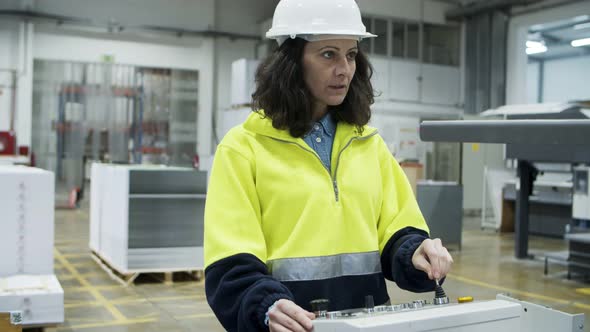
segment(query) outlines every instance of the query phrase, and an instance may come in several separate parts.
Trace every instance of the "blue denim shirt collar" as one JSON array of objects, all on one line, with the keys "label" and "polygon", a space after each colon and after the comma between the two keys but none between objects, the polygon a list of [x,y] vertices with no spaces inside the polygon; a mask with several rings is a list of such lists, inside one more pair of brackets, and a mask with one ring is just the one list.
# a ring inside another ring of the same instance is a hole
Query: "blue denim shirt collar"
[{"label": "blue denim shirt collar", "polygon": [[337,123],[335,122],[331,112],[327,112],[317,123],[318,123],[322,126],[324,133],[330,137],[334,137],[336,131],[337,125]]}]

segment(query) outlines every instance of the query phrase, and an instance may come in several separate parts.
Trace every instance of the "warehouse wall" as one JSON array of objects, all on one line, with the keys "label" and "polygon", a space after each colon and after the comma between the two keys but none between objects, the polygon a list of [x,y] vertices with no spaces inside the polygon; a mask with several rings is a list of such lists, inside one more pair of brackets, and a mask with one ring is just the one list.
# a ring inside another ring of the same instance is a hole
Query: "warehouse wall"
[{"label": "warehouse wall", "polygon": [[527,102],[527,56],[525,52],[527,35],[528,28],[532,25],[572,18],[582,14],[590,12],[590,1],[581,1],[566,5],[522,15],[512,17],[509,24],[507,58],[507,73],[506,92],[507,104],[519,104]]},{"label": "warehouse wall", "polygon": [[213,44],[211,39],[196,39],[186,40],[183,45],[169,45],[152,43],[105,39],[76,36],[59,35],[51,33],[44,32],[35,34],[34,55],[35,59],[54,60],[60,60],[76,62],[100,62],[101,56],[105,54],[113,56],[117,64],[131,64],[140,66],[195,70],[199,71],[199,108],[198,120],[199,128],[197,128],[198,141],[197,152],[204,156],[209,154],[211,140],[207,126],[211,123],[213,60]]},{"label": "warehouse wall", "polygon": [[539,99],[539,77],[540,63],[535,61],[536,62],[529,62],[527,66],[526,80],[526,103],[537,103]]},{"label": "warehouse wall", "polygon": [[[493,169],[504,169],[504,146],[500,144],[485,144],[463,143],[462,170],[462,181],[464,192],[464,196],[463,207],[466,212],[470,212],[479,213],[482,208],[484,181],[484,166]],[[482,119],[474,115],[465,117],[466,120],[480,120]],[[486,207],[491,207],[488,202]]]},{"label": "warehouse wall", "polygon": [[590,76],[590,56],[578,57],[545,61],[544,72],[543,97],[543,102],[560,102],[573,100],[590,99],[590,88],[588,84]]},{"label": "warehouse wall", "polygon": [[[18,21],[2,17],[0,20],[0,131],[7,131],[10,127],[10,109],[12,106],[11,100],[13,92],[12,83],[12,72],[18,69],[18,47],[11,47],[18,45],[18,37],[19,25]],[[0,10],[5,9],[13,9],[19,6],[19,0],[2,0],[0,3]]]},{"label": "warehouse wall", "polygon": [[32,94],[32,59],[31,55],[33,31],[33,27],[31,23],[25,23],[10,19],[6,19],[0,22],[0,43],[3,47],[0,50],[0,68],[2,72],[0,78],[6,87],[2,89],[3,91],[0,97],[0,130],[8,130],[10,127],[10,110],[12,106],[12,96],[15,90],[10,81],[11,71],[17,75],[17,86],[15,99],[17,112],[14,119],[18,145],[30,145],[30,133]]},{"label": "warehouse wall", "polygon": [[[12,84],[12,72],[18,68],[18,47],[0,47],[0,127],[0,131],[8,130],[10,126],[10,118],[11,98],[13,93]],[[18,21],[6,20],[0,20],[0,45],[18,45]]]},{"label": "warehouse wall", "polygon": [[[199,70],[201,75],[198,153],[202,156],[208,156],[214,147],[212,140],[212,119],[217,110],[229,107],[230,63],[239,58],[254,58],[258,41],[243,40],[161,37],[131,29],[120,33],[106,33],[105,27],[82,29],[78,27],[58,26],[51,24],[29,25],[27,29],[28,42],[32,47],[26,58],[19,55],[19,34],[22,35],[22,24],[17,22],[7,23],[4,19],[0,29],[0,42],[4,47],[0,51],[0,68],[18,69],[19,63],[29,65],[28,76],[22,76],[19,82],[18,115],[17,127],[20,144],[31,144],[31,127],[32,63],[35,58],[44,59],[98,62],[102,55],[114,55],[115,63]],[[91,19],[101,25],[111,22],[115,28],[119,24],[129,27],[144,25],[166,26],[194,30],[212,29],[256,36],[261,36],[260,23],[272,16],[277,0],[236,1],[230,0],[173,0],[164,2],[159,0],[107,0],[99,2],[91,0],[31,0],[21,1],[11,0],[2,4],[6,8],[24,8],[28,6],[41,12]],[[436,1],[384,0],[360,0],[360,8],[368,14],[419,20],[423,17],[426,22],[444,23],[444,11],[451,6]],[[9,125],[7,119],[9,112],[4,93],[0,98],[0,129],[4,129]]]},{"label": "warehouse wall", "polygon": [[198,30],[206,29],[213,24],[214,12],[214,0],[201,0],[197,1],[181,0],[129,0],[125,1],[111,0],[94,1],[90,0],[36,0],[34,9],[41,12],[92,19],[97,22],[106,22],[121,23],[128,26],[146,25],[161,26],[171,26],[179,28]]},{"label": "warehouse wall", "polygon": [[[590,56],[577,56],[567,58],[547,60],[544,61],[543,85],[541,93],[543,102],[563,102],[575,100],[586,100],[590,99],[590,89],[588,89],[588,77],[590,77]],[[539,73],[540,63],[537,61],[528,63],[527,68],[527,103],[537,103],[539,92]]]},{"label": "warehouse wall", "polygon": [[[116,63],[149,66],[200,70],[200,106],[198,136],[198,152],[202,157],[211,154],[211,120],[217,103],[223,105],[228,98],[225,87],[230,86],[229,68],[233,60],[242,57],[253,57],[256,41],[185,37],[181,38],[169,37],[131,30],[120,33],[108,34],[103,27],[85,28],[39,24],[30,28],[30,41],[34,51],[28,53],[25,62],[32,66],[33,58],[72,61],[101,62],[101,55],[113,55]],[[125,1],[110,0],[99,2],[88,0],[35,1],[34,9],[41,12],[89,18],[103,25],[108,22],[130,27],[141,25],[155,25],[193,30],[217,30],[259,36],[259,22],[265,17],[272,15],[276,0],[260,0],[248,3],[225,0],[204,0],[196,1],[176,0],[163,2],[158,0],[139,1],[135,0]],[[0,44],[4,46],[0,50],[0,68],[17,69],[24,56],[19,55],[19,21],[2,20],[0,27]],[[30,75],[19,84],[19,94],[27,97],[19,98],[17,126],[19,144],[31,144],[31,107],[32,79]],[[0,131],[9,128],[9,107],[5,106],[7,93],[0,94]],[[18,9],[20,4],[16,1],[12,4],[3,3],[4,9]],[[0,74],[0,80],[4,80],[7,74]]]},{"label": "warehouse wall", "polygon": [[437,23],[445,23],[445,12],[454,6],[437,1],[427,0],[356,0],[363,14],[373,15],[378,16],[393,17],[410,20],[420,20],[423,16],[424,22]]}]

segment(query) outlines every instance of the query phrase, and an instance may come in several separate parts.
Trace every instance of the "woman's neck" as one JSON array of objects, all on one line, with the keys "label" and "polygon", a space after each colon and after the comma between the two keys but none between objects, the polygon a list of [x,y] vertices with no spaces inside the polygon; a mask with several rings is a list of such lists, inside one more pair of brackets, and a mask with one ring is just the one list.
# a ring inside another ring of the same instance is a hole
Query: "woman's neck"
[{"label": "woman's neck", "polygon": [[315,102],[313,108],[313,114],[312,118],[315,123],[325,116],[328,112],[328,108],[326,104]]}]

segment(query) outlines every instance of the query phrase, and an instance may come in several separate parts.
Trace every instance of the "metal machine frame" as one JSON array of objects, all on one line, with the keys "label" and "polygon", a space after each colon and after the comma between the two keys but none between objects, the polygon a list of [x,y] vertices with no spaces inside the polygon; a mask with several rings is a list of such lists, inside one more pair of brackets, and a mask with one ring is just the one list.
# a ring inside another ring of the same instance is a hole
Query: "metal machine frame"
[{"label": "metal machine frame", "polygon": [[350,332],[354,331],[375,332],[397,331],[418,332],[426,332],[433,331],[442,332],[493,331],[504,330],[514,332],[580,332],[584,330],[585,314],[569,314],[544,306],[516,299],[504,294],[498,294],[495,300],[470,302],[466,303],[451,303],[439,305],[418,301],[388,306],[379,306],[369,309],[362,309],[328,312],[324,315],[314,320],[314,332]]},{"label": "metal machine frame", "polygon": [[552,162],[590,163],[590,120],[475,120],[471,121],[459,120],[457,121],[425,121],[420,126],[420,136],[423,141],[499,143],[506,144],[506,157],[517,159],[519,180],[517,187],[515,238],[515,257],[520,258],[528,258],[529,209],[529,199],[537,172],[532,161]]}]

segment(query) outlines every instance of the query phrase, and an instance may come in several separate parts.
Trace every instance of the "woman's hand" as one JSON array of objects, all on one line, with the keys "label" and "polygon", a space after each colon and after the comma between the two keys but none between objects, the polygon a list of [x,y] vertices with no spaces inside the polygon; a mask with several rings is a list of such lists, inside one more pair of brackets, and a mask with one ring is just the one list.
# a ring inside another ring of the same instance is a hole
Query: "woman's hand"
[{"label": "woman's hand", "polygon": [[436,238],[437,239],[427,239],[423,241],[413,254],[412,258],[412,262],[415,268],[428,274],[429,279],[440,279],[446,276],[450,270],[453,260],[447,249],[443,247],[440,239]]},{"label": "woman's hand", "polygon": [[313,330],[312,320],[316,317],[314,314],[305,310],[290,300],[282,299],[277,301],[275,306],[269,313],[269,327],[271,332],[286,332],[290,331],[297,332],[308,332]]}]

